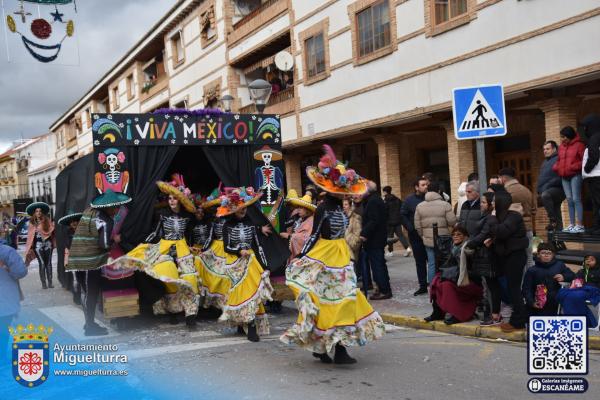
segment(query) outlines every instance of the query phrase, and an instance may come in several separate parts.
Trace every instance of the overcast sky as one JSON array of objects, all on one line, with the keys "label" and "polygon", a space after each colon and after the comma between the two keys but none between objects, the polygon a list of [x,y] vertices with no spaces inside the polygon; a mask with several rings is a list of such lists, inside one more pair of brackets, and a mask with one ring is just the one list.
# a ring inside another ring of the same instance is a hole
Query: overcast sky
[{"label": "overcast sky", "polygon": [[[80,66],[65,66],[41,63],[32,58],[30,63],[22,64],[8,63],[5,50],[0,50],[0,151],[5,150],[15,139],[32,137],[48,132],[48,127],[81,97],[113,66],[150,27],[162,17],[175,2],[175,0],[77,0],[78,11],[75,29],[79,42]],[[1,30],[0,41],[4,42],[4,26]]]}]

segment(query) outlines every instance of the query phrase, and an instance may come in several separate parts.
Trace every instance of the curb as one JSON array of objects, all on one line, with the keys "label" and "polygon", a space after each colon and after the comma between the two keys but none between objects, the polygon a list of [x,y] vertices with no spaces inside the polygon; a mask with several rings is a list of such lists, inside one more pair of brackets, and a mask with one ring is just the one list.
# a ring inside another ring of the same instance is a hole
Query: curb
[{"label": "curb", "polygon": [[[384,322],[406,327],[417,329],[430,330],[440,332],[472,337],[492,339],[499,339],[516,342],[527,342],[527,330],[508,333],[501,331],[499,327],[483,327],[476,325],[460,323],[451,325],[447,325],[442,321],[434,321],[430,323],[423,320],[423,318],[411,316],[406,316],[397,314],[381,313],[381,316]],[[588,336],[589,349],[600,350],[600,336]]]}]

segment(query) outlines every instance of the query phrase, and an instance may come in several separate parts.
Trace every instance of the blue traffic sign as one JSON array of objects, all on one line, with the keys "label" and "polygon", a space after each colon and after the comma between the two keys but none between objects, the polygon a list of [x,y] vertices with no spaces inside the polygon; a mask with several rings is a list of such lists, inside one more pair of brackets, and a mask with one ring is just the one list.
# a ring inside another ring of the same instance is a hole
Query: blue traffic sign
[{"label": "blue traffic sign", "polygon": [[486,85],[463,88],[457,88],[453,89],[453,108],[454,128],[456,139],[474,139],[506,135],[507,131],[503,89],[502,85]]}]

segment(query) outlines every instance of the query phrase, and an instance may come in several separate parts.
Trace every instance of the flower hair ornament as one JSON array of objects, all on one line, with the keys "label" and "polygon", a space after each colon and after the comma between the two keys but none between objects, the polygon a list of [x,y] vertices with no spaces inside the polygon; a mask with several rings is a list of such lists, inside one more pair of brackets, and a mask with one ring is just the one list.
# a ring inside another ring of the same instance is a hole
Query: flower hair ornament
[{"label": "flower hair ornament", "polygon": [[192,199],[192,193],[190,189],[186,186],[182,175],[175,172],[172,176],[170,181],[158,181],[157,184],[158,187],[161,192],[167,195],[171,195],[178,199],[183,208],[187,211],[193,213],[197,210]]},{"label": "flower hair ornament", "polygon": [[339,194],[357,195],[365,193],[367,190],[366,180],[359,175],[356,171],[348,167],[347,163],[343,163],[337,159],[333,150],[329,145],[323,145],[324,153],[316,167],[312,166],[307,167],[307,175],[311,181],[324,190],[330,193]]},{"label": "flower hair ornament", "polygon": [[262,196],[262,192],[256,192],[252,186],[248,186],[246,187],[226,187],[220,197],[220,205],[217,210],[216,217],[220,217],[232,214],[241,209],[245,208],[259,200]]}]

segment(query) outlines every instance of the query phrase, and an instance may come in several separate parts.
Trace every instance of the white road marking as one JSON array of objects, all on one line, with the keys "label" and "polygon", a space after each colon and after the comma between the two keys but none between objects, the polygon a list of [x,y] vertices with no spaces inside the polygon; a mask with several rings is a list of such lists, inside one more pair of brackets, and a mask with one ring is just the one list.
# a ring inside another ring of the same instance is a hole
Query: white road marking
[{"label": "white road marking", "polygon": [[245,344],[251,343],[245,338],[227,338],[227,339],[211,341],[212,342],[189,343],[185,344],[164,346],[144,349],[132,350],[125,352],[130,360],[161,356],[161,357],[169,354],[194,351],[226,346]]},{"label": "white road marking", "polygon": [[108,329],[109,333],[108,335],[95,337],[85,336],[83,328],[85,321],[83,310],[81,308],[74,305],[66,305],[60,306],[41,308],[38,310],[43,313],[55,322],[70,335],[79,341],[101,338],[119,336],[119,333],[106,326],[96,319],[96,321],[100,326],[104,326]]},{"label": "white road marking", "polygon": [[408,328],[398,326],[390,324],[385,324],[386,333],[387,332],[391,332],[403,330],[407,330]]}]

